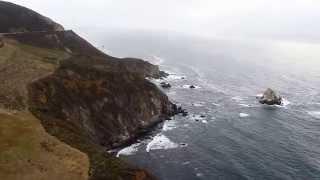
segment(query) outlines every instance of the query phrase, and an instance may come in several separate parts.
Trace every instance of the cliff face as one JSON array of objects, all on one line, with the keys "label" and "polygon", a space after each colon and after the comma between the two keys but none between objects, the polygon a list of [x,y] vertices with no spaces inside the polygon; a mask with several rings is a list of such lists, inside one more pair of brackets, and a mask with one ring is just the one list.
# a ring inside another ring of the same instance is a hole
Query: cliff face
[{"label": "cliff face", "polygon": [[143,75],[129,72],[115,71],[114,68],[111,72],[107,69],[88,66],[84,63],[78,63],[84,61],[91,61],[85,57],[75,57],[62,62],[61,66],[52,74],[34,82],[29,85],[29,95],[30,109],[42,119],[45,124],[48,116],[73,125],[77,130],[82,132],[93,141],[108,148],[114,147],[123,143],[135,137],[144,129],[149,127],[173,114],[171,110],[171,104],[166,96],[153,84],[145,80]]},{"label": "cliff face", "polygon": [[[106,149],[118,146],[132,140],[149,127],[168,117],[173,115],[173,106],[166,96],[153,84],[146,80],[146,77],[160,77],[161,73],[158,67],[139,59],[127,58],[121,59],[109,56],[96,49],[90,44],[72,31],[64,31],[55,23],[51,21],[41,21],[48,19],[30,10],[10,3],[0,2],[0,20],[9,18],[14,11],[23,16],[22,20],[16,15],[6,23],[0,25],[0,32],[17,32],[17,28],[33,32],[15,33],[7,33],[1,34],[0,43],[0,99],[0,110],[11,112],[18,112],[18,117],[22,116],[21,112],[33,114],[33,118],[27,119],[37,119],[48,133],[58,138],[61,144],[65,143],[88,156],[89,166],[88,172],[82,172],[82,177],[86,178],[85,173],[91,179],[155,179],[150,174],[126,163],[106,153]],[[4,147],[0,146],[1,157]],[[7,173],[0,170],[0,176]],[[5,127],[0,127],[0,132],[5,130]],[[0,160],[0,166],[6,166]],[[76,162],[76,158],[69,161]],[[31,15],[26,18],[25,14]],[[12,137],[11,141],[16,140]]]}]

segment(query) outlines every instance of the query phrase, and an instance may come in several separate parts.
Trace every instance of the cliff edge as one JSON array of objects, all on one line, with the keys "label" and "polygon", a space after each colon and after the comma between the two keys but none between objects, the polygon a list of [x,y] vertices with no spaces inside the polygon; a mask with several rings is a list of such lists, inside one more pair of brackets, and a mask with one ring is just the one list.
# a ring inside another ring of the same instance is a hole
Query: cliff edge
[{"label": "cliff edge", "polygon": [[4,1],[0,1],[0,10],[1,14],[0,19],[1,24],[0,25],[0,33],[13,33],[22,32],[43,31],[63,31],[64,29],[62,26],[56,23],[50,19],[35,12],[27,8],[8,2]]}]

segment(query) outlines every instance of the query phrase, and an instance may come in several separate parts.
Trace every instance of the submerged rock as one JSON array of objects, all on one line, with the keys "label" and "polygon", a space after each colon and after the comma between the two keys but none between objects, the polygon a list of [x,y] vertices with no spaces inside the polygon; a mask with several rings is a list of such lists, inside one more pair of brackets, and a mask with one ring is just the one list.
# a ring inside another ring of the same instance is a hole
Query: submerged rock
[{"label": "submerged rock", "polygon": [[188,112],[184,110],[183,109],[182,116],[186,117],[184,116],[188,116]]},{"label": "submerged rock", "polygon": [[263,93],[264,94],[260,97],[258,97],[259,101],[261,104],[274,105],[281,105],[282,103],[282,99],[281,97],[277,95],[275,91],[269,88]]},{"label": "submerged rock", "polygon": [[163,71],[159,71],[159,75],[160,79],[168,78],[167,77],[171,74],[166,73],[168,72]]},{"label": "submerged rock", "polygon": [[166,89],[171,88],[171,84],[170,84],[166,82],[161,82],[160,85],[161,87]]},{"label": "submerged rock", "polygon": [[175,115],[177,114],[181,114],[183,116],[188,116],[188,112],[180,106],[179,108],[176,104],[173,104],[173,111]]}]

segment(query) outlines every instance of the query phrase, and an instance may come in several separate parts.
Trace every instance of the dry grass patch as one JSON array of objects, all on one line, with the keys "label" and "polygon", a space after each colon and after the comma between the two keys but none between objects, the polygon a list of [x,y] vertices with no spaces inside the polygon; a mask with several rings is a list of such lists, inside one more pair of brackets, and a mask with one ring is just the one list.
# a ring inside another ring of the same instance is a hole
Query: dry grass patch
[{"label": "dry grass patch", "polygon": [[89,161],[87,155],[63,143],[45,132],[40,123],[39,120],[29,113],[25,112],[12,113],[1,110],[0,113],[0,179],[11,180],[73,180],[77,180],[88,179]]}]

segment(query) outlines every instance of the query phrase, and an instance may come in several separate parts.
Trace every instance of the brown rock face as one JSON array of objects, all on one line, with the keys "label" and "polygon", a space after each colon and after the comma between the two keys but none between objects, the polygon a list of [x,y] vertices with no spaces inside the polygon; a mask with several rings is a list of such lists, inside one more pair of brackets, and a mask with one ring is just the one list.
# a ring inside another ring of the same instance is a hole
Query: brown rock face
[{"label": "brown rock face", "polygon": [[77,129],[83,133],[93,141],[105,147],[113,147],[121,144],[137,136],[142,130],[151,126],[171,115],[172,115],[172,106],[167,97],[154,85],[145,79],[140,74],[128,72],[111,72],[93,67],[79,65],[76,58],[65,61],[53,74],[34,82],[29,85],[29,93],[30,109],[36,114],[43,119],[43,123],[47,123],[46,117],[50,116],[63,122],[71,124]]},{"label": "brown rock face", "polygon": [[90,161],[90,175],[91,179],[116,179],[120,177],[126,179],[155,179],[145,171],[133,168],[126,164],[121,165],[114,159],[106,158],[105,148],[112,148],[131,141],[148,128],[163,120],[169,116],[173,115],[172,104],[165,95],[153,84],[146,80],[144,74],[126,71],[122,66],[116,66],[109,64],[107,60],[101,61],[95,58],[94,65],[88,66],[87,62],[90,58],[78,56],[64,61],[55,72],[41,79],[34,81],[28,85],[29,99],[29,108],[41,121],[47,131],[61,140],[82,151],[88,154]]}]

